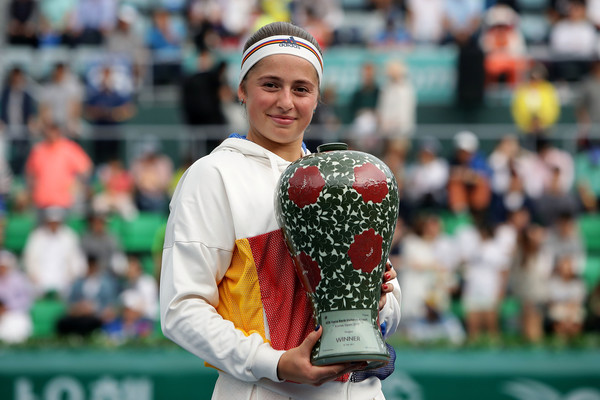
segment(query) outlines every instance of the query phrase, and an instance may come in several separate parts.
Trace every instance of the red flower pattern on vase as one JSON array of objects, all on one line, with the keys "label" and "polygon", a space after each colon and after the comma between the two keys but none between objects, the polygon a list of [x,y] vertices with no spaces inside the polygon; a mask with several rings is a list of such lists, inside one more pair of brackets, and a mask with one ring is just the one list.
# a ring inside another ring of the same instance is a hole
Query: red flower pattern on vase
[{"label": "red flower pattern on vase", "polygon": [[383,237],[375,233],[374,229],[369,229],[359,234],[354,236],[354,240],[348,251],[354,270],[360,270],[366,273],[370,273],[378,266],[381,261],[382,255],[382,249]]},{"label": "red flower pattern on vase", "polygon": [[303,168],[299,168],[289,180],[289,184],[288,193],[290,200],[294,202],[298,207],[302,208],[307,205],[315,204],[322,190],[325,185],[325,181],[322,176],[317,166],[310,166]]},{"label": "red flower pattern on vase", "polygon": [[[317,262],[313,260],[309,255],[302,251],[296,258],[296,263],[294,263],[298,271],[301,278],[303,284],[308,292],[313,293],[319,284],[321,280],[321,271]],[[300,265],[303,267],[299,269]]]},{"label": "red flower pattern on vase", "polygon": [[367,163],[354,168],[355,181],[352,187],[360,194],[365,202],[371,201],[375,203],[381,203],[388,193],[388,187],[385,173],[371,163]]}]

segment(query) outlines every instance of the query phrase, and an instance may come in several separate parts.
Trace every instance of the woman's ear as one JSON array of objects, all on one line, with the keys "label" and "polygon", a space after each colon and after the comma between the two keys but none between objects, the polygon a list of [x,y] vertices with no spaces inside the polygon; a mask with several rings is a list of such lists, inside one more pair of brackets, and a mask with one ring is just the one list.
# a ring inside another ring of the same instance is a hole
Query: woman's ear
[{"label": "woman's ear", "polygon": [[238,86],[237,93],[238,99],[240,102],[240,104],[245,104],[246,100],[246,94],[241,84]]}]

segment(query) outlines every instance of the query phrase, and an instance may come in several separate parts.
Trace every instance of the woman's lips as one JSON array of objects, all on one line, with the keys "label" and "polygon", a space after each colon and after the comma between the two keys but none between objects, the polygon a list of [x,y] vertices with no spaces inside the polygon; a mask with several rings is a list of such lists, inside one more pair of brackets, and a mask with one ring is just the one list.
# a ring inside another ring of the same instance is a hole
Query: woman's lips
[{"label": "woman's lips", "polygon": [[276,123],[282,125],[288,125],[292,124],[295,120],[295,118],[287,116],[279,115],[269,115],[272,120]]}]

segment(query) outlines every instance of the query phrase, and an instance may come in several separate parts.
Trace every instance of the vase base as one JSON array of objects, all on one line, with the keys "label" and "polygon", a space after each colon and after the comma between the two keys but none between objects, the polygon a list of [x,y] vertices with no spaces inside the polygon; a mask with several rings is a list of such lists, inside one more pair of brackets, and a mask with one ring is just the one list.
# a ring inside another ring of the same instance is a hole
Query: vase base
[{"label": "vase base", "polygon": [[390,360],[390,356],[385,354],[342,354],[340,355],[335,355],[316,358],[311,360],[311,363],[316,366],[321,366],[342,363],[349,363],[354,362],[358,363],[363,362],[367,362],[367,366],[363,369],[368,370],[378,368],[385,366]]}]

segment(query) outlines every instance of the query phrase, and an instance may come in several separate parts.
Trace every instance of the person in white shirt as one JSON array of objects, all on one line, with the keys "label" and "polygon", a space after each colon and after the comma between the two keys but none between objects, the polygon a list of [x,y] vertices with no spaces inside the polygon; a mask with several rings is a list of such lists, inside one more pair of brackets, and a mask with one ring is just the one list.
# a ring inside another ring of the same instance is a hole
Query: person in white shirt
[{"label": "person in white shirt", "polygon": [[78,236],[71,228],[63,223],[65,216],[65,210],[55,207],[51,207],[43,210],[44,223],[33,230],[27,239],[23,254],[23,262],[25,271],[33,284],[38,297],[53,292],[64,298],[68,295],[68,291],[75,279],[84,275],[87,268],[86,260],[81,248]]}]

